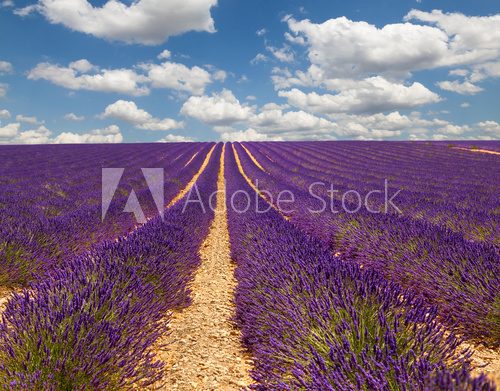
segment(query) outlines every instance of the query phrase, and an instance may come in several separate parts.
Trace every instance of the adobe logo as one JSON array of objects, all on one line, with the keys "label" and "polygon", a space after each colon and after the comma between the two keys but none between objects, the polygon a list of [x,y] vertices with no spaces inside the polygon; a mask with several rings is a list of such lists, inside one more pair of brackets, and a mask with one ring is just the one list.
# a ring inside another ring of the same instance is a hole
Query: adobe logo
[{"label": "adobe logo", "polygon": [[[103,222],[124,172],[125,168],[102,168],[102,213],[101,218]],[[156,206],[159,214],[163,221],[164,209],[164,168],[141,168],[143,174]],[[133,213],[137,222],[143,225],[147,220],[139,202],[136,192],[132,188],[123,211]]]}]

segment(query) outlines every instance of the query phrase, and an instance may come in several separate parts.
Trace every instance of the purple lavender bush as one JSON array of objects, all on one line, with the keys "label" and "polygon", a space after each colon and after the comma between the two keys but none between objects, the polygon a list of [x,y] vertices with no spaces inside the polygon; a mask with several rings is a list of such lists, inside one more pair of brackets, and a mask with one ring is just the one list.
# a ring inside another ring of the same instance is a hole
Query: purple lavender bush
[{"label": "purple lavender bush", "polygon": [[[198,170],[209,148],[209,144],[183,144],[164,145],[160,144],[111,146],[102,145],[80,146],[69,145],[59,146],[3,146],[0,152],[5,159],[1,159],[2,177],[0,181],[0,286],[24,286],[34,279],[43,277],[44,273],[59,264],[66,258],[82,253],[98,243],[126,234],[135,227],[136,221],[132,214],[122,212],[130,191],[135,190],[144,212],[148,218],[156,215],[158,211],[140,170],[143,167],[164,167],[165,177],[165,199],[167,203],[183,188]],[[101,167],[122,167],[126,168],[105,219],[101,222]],[[186,166],[196,152],[202,152],[197,154],[190,164]]]},{"label": "purple lavender bush", "polygon": [[[188,283],[200,261],[198,251],[213,219],[213,211],[202,210],[199,204],[185,204],[182,200],[166,211],[163,220],[158,216],[128,235],[115,242],[108,241],[81,255],[68,259],[59,267],[47,274],[44,280],[35,281],[26,289],[9,300],[0,324],[0,385],[5,389],[19,389],[70,390],[141,388],[151,384],[161,377],[163,364],[154,358],[154,350],[158,345],[158,336],[166,336],[169,310],[186,306],[190,303]],[[207,206],[209,196],[216,190],[221,148],[220,144],[214,152],[207,167],[196,183],[203,201]]]},{"label": "purple lavender bush", "polygon": [[[228,217],[232,256],[237,265],[236,320],[243,333],[243,341],[254,357],[255,368],[252,375],[256,383],[253,388],[265,390],[423,390],[434,389],[493,390],[494,386],[484,377],[472,378],[469,371],[469,352],[459,349],[460,339],[445,329],[438,319],[438,310],[395,283],[389,282],[377,272],[363,269],[355,263],[332,255],[330,249],[318,240],[305,234],[272,209],[265,213],[256,213],[254,193],[237,170],[234,155],[229,152],[226,156],[226,174],[228,197]],[[250,194],[250,200],[242,194],[240,189]],[[237,212],[246,209],[250,201],[250,205],[246,213]]]},{"label": "purple lavender bush", "polygon": [[[289,214],[293,223],[303,231],[319,239],[335,253],[340,253],[346,260],[355,262],[378,273],[423,297],[428,304],[437,305],[441,320],[464,335],[495,346],[500,342],[500,260],[498,247],[494,241],[474,241],[465,237],[464,233],[455,231],[424,218],[416,218],[411,214],[382,213],[374,214],[362,208],[355,213],[331,213],[328,208],[319,214],[310,211],[321,209],[322,203],[308,192],[309,185],[318,181],[324,181],[327,185],[334,184],[334,188],[359,190],[362,194],[370,167],[375,165],[371,158],[368,164],[355,154],[367,154],[363,143],[348,142],[331,145],[332,150],[345,150],[353,156],[345,156],[347,162],[342,163],[340,157],[338,164],[366,165],[362,170],[358,167],[360,179],[342,179],[341,187],[336,176],[329,177],[307,168],[299,158],[300,153],[309,150],[308,143],[249,144],[249,148],[268,172],[262,172],[249,158],[241,147],[237,146],[244,169],[251,178],[259,181],[259,186],[275,196],[284,190],[292,190],[296,201],[288,206],[293,212]],[[407,143],[381,143],[375,151],[385,156],[394,149],[401,148],[404,157],[412,153],[419,156],[429,149],[441,157],[447,152],[447,148]],[[470,207],[474,209],[480,208],[491,209],[490,220],[495,228],[492,232],[498,230],[498,218],[493,212],[498,202],[493,196],[495,179],[484,180],[483,194],[476,205]],[[468,166],[471,173],[493,163],[489,155],[484,162],[474,154],[467,152],[473,156],[463,163],[460,155],[452,155],[456,166]],[[455,190],[449,192],[458,199],[467,200],[470,205],[476,196],[470,193],[478,186],[471,188],[464,187],[457,196]],[[324,148],[324,160],[336,155],[321,143],[309,143],[315,146],[315,159],[322,159],[318,152]],[[395,179],[402,177],[396,172],[399,165],[389,161],[384,171],[391,169]],[[432,211],[436,208],[414,194],[409,197]],[[315,189],[324,202],[329,203],[328,194]],[[345,202],[349,210],[355,210],[352,201]],[[409,166],[422,164],[422,157],[417,164],[412,161]],[[335,199],[335,208],[340,209],[339,201]],[[446,167],[443,178],[450,173]],[[291,160],[295,153],[296,160]],[[408,190],[403,187],[403,194]]]}]

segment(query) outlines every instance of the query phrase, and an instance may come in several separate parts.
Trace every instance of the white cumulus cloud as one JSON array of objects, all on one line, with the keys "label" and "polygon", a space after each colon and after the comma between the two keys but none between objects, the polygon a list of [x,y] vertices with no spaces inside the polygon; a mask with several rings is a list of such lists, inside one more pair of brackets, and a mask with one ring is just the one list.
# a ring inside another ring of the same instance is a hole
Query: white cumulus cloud
[{"label": "white cumulus cloud", "polygon": [[149,94],[149,88],[144,85],[147,81],[146,77],[137,73],[133,70],[129,69],[106,69],[91,73],[83,73],[95,68],[89,64],[83,63],[87,60],[80,60],[77,62],[71,63],[69,67],[65,67],[48,63],[40,63],[28,73],[28,79],[33,80],[43,79],[65,88],[73,90],[85,90],[120,93],[138,96]]},{"label": "white cumulus cloud", "polygon": [[0,60],[0,74],[8,73],[12,72],[13,68],[11,63],[9,62]]},{"label": "white cumulus cloud", "polygon": [[433,67],[448,53],[448,35],[436,27],[416,25],[409,23],[390,24],[380,28],[363,21],[358,22],[349,20],[345,17],[340,17],[317,24],[307,20],[298,21],[292,18],[287,21],[290,31],[294,36],[303,38],[308,48],[309,59],[311,63],[320,67],[325,73],[325,78],[329,78],[367,76],[374,73],[401,76],[405,76],[412,70]]},{"label": "white cumulus cloud", "polygon": [[20,128],[20,124],[18,123],[10,123],[4,126],[0,126],[0,142],[2,139],[11,138],[15,136],[16,136]]},{"label": "white cumulus cloud", "polygon": [[495,121],[482,121],[477,124],[477,127],[482,131],[487,134],[489,134],[495,137],[495,138],[499,138],[500,136],[500,124]]},{"label": "white cumulus cloud", "polygon": [[0,143],[5,144],[44,144],[49,142],[50,140],[51,131],[42,125],[37,128],[21,131],[21,125],[18,121],[17,123],[10,123],[3,127],[0,127]]},{"label": "white cumulus cloud", "polygon": [[127,68],[111,69],[102,69],[85,59],[81,59],[70,63],[67,67],[46,62],[37,64],[33,69],[28,72],[28,80],[46,80],[56,85],[72,90],[84,90],[125,94],[135,96],[149,95],[151,88],[166,88],[201,95],[208,84],[218,81],[223,82],[227,75],[225,71],[214,69],[213,74],[199,66],[188,67],[182,64],[167,61],[160,64],[150,63],[142,63],[131,69]]},{"label": "white cumulus cloud", "polygon": [[82,133],[64,132],[58,135],[52,142],[56,144],[68,144],[91,143],[120,143],[123,141],[123,137],[118,126],[114,125],[111,125],[105,128],[92,130],[88,133]]},{"label": "white cumulus cloud", "polygon": [[161,64],[142,64],[141,67],[147,71],[148,80],[153,88],[167,88],[181,91],[185,91],[194,94],[203,94],[206,86],[212,82],[211,74],[203,68],[196,66],[190,68],[182,64],[170,62],[165,62]]},{"label": "white cumulus cloud", "polygon": [[138,108],[134,101],[119,100],[114,103],[106,107],[102,117],[119,119],[133,124],[137,128],[147,130],[160,130],[164,131],[168,130],[177,129],[184,127],[184,123],[169,118],[161,119],[156,118],[146,111]]},{"label": "white cumulus cloud", "polygon": [[379,76],[359,81],[337,79],[335,88],[341,92],[335,94],[320,94],[316,92],[306,93],[296,88],[286,91],[280,91],[278,95],[287,99],[289,104],[307,111],[319,113],[339,113],[343,112],[360,113],[380,112],[393,110],[414,108],[421,105],[438,102],[440,100],[439,96],[421,84],[416,82],[408,86],[391,82]]},{"label": "white cumulus cloud", "polygon": [[39,121],[36,117],[32,116],[17,115],[16,117],[16,121],[21,122],[23,122],[32,125],[39,125],[43,123],[45,121]]},{"label": "white cumulus cloud", "polygon": [[8,110],[4,109],[0,109],[0,119],[6,119],[10,118],[10,112]]},{"label": "white cumulus cloud", "polygon": [[157,45],[162,43],[170,37],[190,31],[196,31],[215,32],[214,22],[211,16],[211,8],[217,4],[217,0],[138,0],[126,3],[116,0],[110,0],[100,7],[92,5],[88,0],[39,0],[38,3],[17,10],[16,13],[22,17],[33,12],[41,13],[50,23],[63,25],[70,29],[113,41],[120,41],[131,44]]},{"label": "white cumulus cloud", "polygon": [[194,140],[191,138],[186,136],[169,134],[157,141],[158,142],[191,142]]},{"label": "white cumulus cloud", "polygon": [[[285,45],[284,47],[278,48],[271,46],[266,46],[266,50],[268,50],[275,58],[281,62],[293,62],[295,57],[293,52],[289,46]],[[258,55],[257,56],[254,60],[258,61],[257,59]]]},{"label": "white cumulus cloud", "polygon": [[282,137],[271,137],[265,134],[259,133],[254,129],[250,128],[242,131],[237,131],[225,132],[221,134],[221,140],[224,141],[230,142],[241,141],[239,142],[248,141],[283,141]]},{"label": "white cumulus cloud", "polygon": [[218,93],[214,93],[210,96],[192,96],[184,103],[181,109],[181,114],[195,118],[205,123],[212,125],[228,125],[247,120],[252,114],[253,109],[250,106],[241,104],[239,100],[234,95],[230,90],[225,89]]},{"label": "white cumulus cloud", "polygon": [[68,114],[64,115],[64,119],[71,121],[82,121],[86,118],[83,116],[79,116],[74,113],[66,113]]},{"label": "white cumulus cloud", "polygon": [[443,81],[436,83],[441,89],[458,93],[464,95],[474,95],[484,90],[480,86],[475,85],[468,81],[461,82],[456,80],[452,81]]},{"label": "white cumulus cloud", "polygon": [[171,52],[169,50],[165,49],[157,56],[158,59],[162,59],[165,60],[170,58],[171,56]]},{"label": "white cumulus cloud", "polygon": [[39,128],[24,131],[19,133],[17,137],[13,141],[14,143],[19,144],[44,144],[49,142],[52,132],[44,126],[42,125],[38,127]]},{"label": "white cumulus cloud", "polygon": [[5,96],[7,92],[8,86],[9,85],[5,84],[0,83],[0,98]]}]

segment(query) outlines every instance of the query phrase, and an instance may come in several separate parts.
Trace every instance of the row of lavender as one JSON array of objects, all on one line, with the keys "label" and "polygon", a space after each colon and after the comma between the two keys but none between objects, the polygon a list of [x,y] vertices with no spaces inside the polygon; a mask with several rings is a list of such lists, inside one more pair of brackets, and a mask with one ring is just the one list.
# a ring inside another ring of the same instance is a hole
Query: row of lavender
[{"label": "row of lavender", "polygon": [[[187,284],[199,262],[198,250],[207,233],[213,214],[210,210],[206,213],[196,204],[185,204],[182,200],[165,211],[163,220],[159,215],[118,241],[105,241],[88,252],[70,258],[60,267],[47,274],[44,280],[35,282],[22,292],[14,294],[2,315],[0,326],[0,387],[11,390],[41,389],[45,390],[80,389],[115,389],[147,386],[160,379],[163,364],[155,359],[154,349],[158,347],[158,338],[166,333],[170,310],[190,304]],[[216,189],[221,149],[220,144],[215,149],[206,168],[196,182],[204,203],[208,205],[208,198]]]},{"label": "row of lavender", "polygon": [[[262,151],[261,158],[267,161],[266,156],[271,156],[276,163],[285,165],[289,170],[307,168],[309,175],[333,185],[338,192],[333,195],[338,201],[346,190],[355,189],[364,196],[373,190],[384,189],[384,179],[388,180],[388,189],[392,195],[398,190],[402,190],[397,197],[397,207],[406,215],[460,232],[470,239],[493,242],[500,240],[497,220],[499,204],[495,193],[498,188],[498,176],[491,175],[493,166],[498,163],[498,157],[448,148],[440,144],[412,143],[374,143],[339,142],[335,143],[301,143],[261,144],[257,149]],[[376,210],[377,204],[384,201],[384,194],[372,193],[369,200],[373,205],[372,209]],[[391,213],[397,210],[390,208]]]},{"label": "row of lavender", "polygon": [[[374,214],[363,208],[355,213],[331,213],[330,208],[320,211],[326,201],[329,206],[328,190],[332,182],[338,186],[338,178],[321,175],[315,170],[307,168],[297,156],[293,162],[285,160],[283,149],[291,156],[291,149],[302,151],[311,145],[315,146],[317,157],[324,155],[328,158],[333,155],[320,145],[314,144],[248,144],[247,148],[260,163],[265,171],[256,166],[242,147],[237,146],[244,169],[253,180],[259,180],[259,187],[270,192],[275,200],[280,192],[288,189],[295,195],[295,202],[287,206],[291,221],[303,231],[319,239],[329,247],[333,253],[341,253],[344,258],[351,260],[368,269],[377,271],[388,279],[421,295],[428,303],[437,305],[441,316],[446,319],[450,327],[457,327],[462,334],[494,344],[500,342],[500,267],[498,247],[488,242],[474,242],[465,238],[463,234],[412,216],[389,213]],[[344,183],[342,189],[349,188],[356,190],[364,183],[363,177],[370,171],[369,166],[376,164],[365,159],[356,159],[353,164],[365,163],[367,167],[359,170],[360,180]],[[339,148],[345,148],[347,154],[360,148],[357,143],[343,143]],[[318,181],[325,181],[325,188],[315,188],[314,197],[308,190],[310,185]],[[399,144],[380,144],[379,149],[389,148],[389,152]],[[458,166],[463,164],[455,151],[450,151]],[[497,163],[486,158],[491,172]],[[347,210],[356,209],[351,201],[346,201]],[[392,175],[399,179],[403,176],[394,169]],[[473,173],[475,170],[471,161],[467,161]],[[498,216],[494,220],[498,231]]]},{"label": "row of lavender", "polygon": [[[133,215],[122,212],[130,191],[135,191],[146,216],[151,217],[158,213],[140,168],[163,167],[165,175],[165,199],[167,203],[184,187],[201,165],[209,146],[200,144],[176,144],[168,145],[154,144],[152,145],[112,146],[99,145],[95,146],[54,146],[2,147],[2,168],[0,203],[0,286],[23,285],[35,278],[42,276],[44,271],[68,257],[84,251],[96,243],[125,234],[134,228],[136,221]],[[121,167],[125,169],[104,221],[101,221],[101,167]]]},{"label": "row of lavender", "polygon": [[436,307],[427,306],[424,302],[396,284],[387,281],[377,272],[364,269],[354,263],[334,256],[322,242],[308,235],[286,220],[273,208],[262,214],[264,200],[258,198],[238,170],[234,153],[226,153],[226,169],[228,216],[232,256],[237,263],[236,276],[238,283],[236,295],[237,314],[236,319],[242,331],[245,344],[253,354],[255,365],[253,375],[256,389],[360,390],[491,390],[495,387],[483,377],[472,378],[469,373],[468,353],[459,351],[459,340],[452,334],[446,333],[438,320]]}]

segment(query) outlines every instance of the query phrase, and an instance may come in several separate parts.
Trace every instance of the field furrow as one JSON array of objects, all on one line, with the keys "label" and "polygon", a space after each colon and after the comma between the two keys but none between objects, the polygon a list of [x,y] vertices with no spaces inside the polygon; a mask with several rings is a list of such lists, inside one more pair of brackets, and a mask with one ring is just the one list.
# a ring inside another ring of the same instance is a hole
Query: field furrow
[{"label": "field furrow", "polygon": [[250,357],[243,350],[240,343],[241,335],[233,321],[235,310],[233,299],[236,281],[233,275],[235,265],[231,262],[225,204],[227,199],[224,181],[224,151],[223,149],[218,176],[215,215],[208,234],[200,249],[200,265],[196,271],[193,279],[189,284],[192,302],[187,308],[173,313],[169,328],[170,332],[166,340],[167,352],[158,356],[167,363],[164,378],[165,388],[172,390],[237,390],[250,384],[249,372],[251,367]]}]

